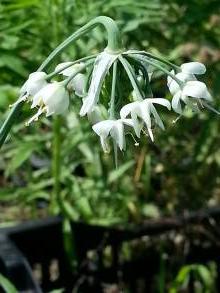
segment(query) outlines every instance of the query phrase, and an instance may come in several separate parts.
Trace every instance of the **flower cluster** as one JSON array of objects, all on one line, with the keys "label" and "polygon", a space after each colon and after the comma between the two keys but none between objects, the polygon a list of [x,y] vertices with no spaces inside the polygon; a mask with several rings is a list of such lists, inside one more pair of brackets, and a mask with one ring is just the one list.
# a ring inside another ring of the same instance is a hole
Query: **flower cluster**
[{"label": "flower cluster", "polygon": [[[205,73],[206,69],[204,65],[198,62],[191,62],[183,64],[179,67],[171,63],[166,60],[143,51],[134,51],[111,52],[105,50],[96,56],[89,56],[73,62],[65,62],[58,65],[53,73],[37,72],[32,73],[21,89],[21,96],[18,101],[31,101],[31,108],[37,108],[37,112],[27,123],[38,120],[38,118],[43,112],[48,116],[55,114],[61,114],[67,111],[69,104],[69,96],[72,91],[75,95],[82,98],[82,106],[80,110],[80,116],[96,117],[95,122],[92,127],[94,131],[100,138],[101,144],[104,152],[109,152],[109,139],[111,138],[114,144],[118,146],[120,150],[125,150],[126,146],[125,134],[134,132],[134,134],[139,140],[141,133],[148,134],[151,140],[154,141],[153,126],[157,126],[164,130],[164,125],[157,109],[158,105],[164,107],[168,110],[172,109],[177,113],[182,115],[185,107],[189,107],[194,111],[200,111],[201,108],[206,107],[211,108],[208,102],[212,102],[212,98],[206,86],[203,82],[197,80],[196,76]],[[167,99],[154,97],[150,87],[151,78],[155,70],[159,70],[167,75],[167,83],[169,91],[173,97],[171,102]],[[107,118],[100,114],[100,107],[104,107],[107,111]],[[65,79],[61,81],[49,81],[57,75]]]}]

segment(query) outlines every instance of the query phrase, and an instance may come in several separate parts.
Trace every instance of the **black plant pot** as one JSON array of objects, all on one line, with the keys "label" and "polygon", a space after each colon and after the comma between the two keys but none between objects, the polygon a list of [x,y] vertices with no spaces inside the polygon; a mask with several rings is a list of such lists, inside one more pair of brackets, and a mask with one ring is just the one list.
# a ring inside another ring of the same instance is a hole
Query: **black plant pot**
[{"label": "black plant pot", "polygon": [[[123,292],[123,288],[129,289],[129,292],[155,292],[154,282],[160,271],[162,261],[168,271],[172,269],[176,273],[181,265],[189,263],[206,263],[210,261],[216,262],[218,273],[220,269],[220,262],[219,245],[220,231],[217,229],[220,217],[220,209],[216,208],[189,214],[181,217],[168,218],[157,220],[150,220],[138,225],[124,227],[120,226],[114,227],[104,227],[75,222],[71,222],[74,252],[77,256],[77,265],[74,270],[70,266],[64,247],[62,218],[58,217],[35,221],[30,221],[11,228],[0,228],[0,272],[10,279],[19,292],[46,292],[59,288],[65,288],[65,292],[104,292]],[[121,260],[121,250],[124,243],[131,243],[133,248],[137,247],[142,252],[127,260]],[[181,246],[176,245],[174,234],[183,235],[188,244],[188,251],[181,250]],[[106,246],[110,252],[107,264],[105,254]],[[215,284],[220,292],[219,276]],[[161,255],[166,255],[166,260],[161,259]],[[207,236],[203,231],[208,231]]]}]

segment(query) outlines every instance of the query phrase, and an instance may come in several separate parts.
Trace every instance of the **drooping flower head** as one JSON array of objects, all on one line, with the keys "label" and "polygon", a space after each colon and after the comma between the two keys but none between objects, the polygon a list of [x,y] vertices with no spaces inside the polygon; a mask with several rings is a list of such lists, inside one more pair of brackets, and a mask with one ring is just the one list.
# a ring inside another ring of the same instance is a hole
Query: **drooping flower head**
[{"label": "drooping flower head", "polygon": [[[180,66],[175,65],[165,58],[144,51],[130,50],[127,51],[123,49],[116,24],[112,24],[112,20],[107,18],[105,25],[111,25],[111,29],[106,30],[112,36],[108,40],[108,46],[104,51],[98,54],[84,57],[80,59],[62,63],[57,65],[54,72],[47,74],[44,72],[35,72],[31,74],[21,90],[22,97],[17,102],[23,101],[30,97],[29,99],[32,103],[31,108],[37,109],[37,113],[27,122],[29,123],[37,119],[43,112],[47,116],[65,113],[69,105],[69,93],[74,92],[76,96],[81,97],[82,105],[80,111],[80,116],[86,116],[93,125],[92,128],[96,134],[100,137],[102,147],[105,152],[109,151],[108,144],[109,139],[113,140],[114,144],[118,146],[121,151],[126,149],[125,133],[126,134],[125,128],[129,127],[131,133],[134,132],[139,139],[141,134],[146,128],[150,138],[154,142],[153,126],[155,124],[164,131],[164,125],[159,113],[158,104],[170,110],[172,104],[172,109],[179,114],[183,114],[183,106],[187,105],[195,111],[199,110],[201,106],[211,108],[208,103],[212,101],[212,97],[204,83],[197,80],[197,76],[205,73],[206,69],[202,63],[196,62],[185,63]],[[166,74],[168,87],[173,97],[171,104],[168,99],[154,97],[151,87],[153,72],[157,79],[157,72]],[[58,51],[63,49],[73,40],[74,36],[71,36],[55,50],[49,58],[50,62]],[[99,110],[104,108],[105,115]],[[102,25],[104,20],[102,16]],[[44,65],[48,63],[47,60]]]}]

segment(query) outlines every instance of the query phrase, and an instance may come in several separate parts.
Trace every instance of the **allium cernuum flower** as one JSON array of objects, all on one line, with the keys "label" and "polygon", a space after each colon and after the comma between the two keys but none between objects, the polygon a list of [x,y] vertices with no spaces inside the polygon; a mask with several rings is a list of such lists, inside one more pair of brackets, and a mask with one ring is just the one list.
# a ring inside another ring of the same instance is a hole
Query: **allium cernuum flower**
[{"label": "allium cernuum flower", "polygon": [[140,133],[139,130],[140,124],[139,120],[141,119],[145,124],[147,128],[150,137],[153,142],[155,140],[154,139],[151,127],[152,127],[151,118],[151,114],[154,118],[155,123],[160,127],[160,128],[164,130],[164,125],[153,104],[159,104],[165,107],[170,110],[171,106],[169,101],[165,99],[161,98],[148,98],[141,101],[137,101],[130,103],[126,105],[121,109],[120,114],[121,118],[124,119],[129,115],[130,115],[133,122],[135,132],[138,137],[140,137]]},{"label": "allium cernuum flower", "polygon": [[[183,83],[181,87],[172,77],[168,76],[168,87],[170,91],[173,96],[172,103],[172,107],[176,113],[182,114],[182,108],[181,101],[187,105],[191,108],[196,111],[198,110],[198,103],[203,106],[202,100],[207,100],[205,101],[212,102],[212,98],[205,84],[205,83],[198,81],[195,75],[205,74],[206,69],[204,64],[197,62],[188,62],[190,63],[185,63],[181,65],[181,71],[174,76],[179,79]],[[172,69],[171,73],[174,74],[174,72]]]},{"label": "allium cernuum flower", "polygon": [[[64,76],[68,77],[77,73],[74,78],[73,76],[73,78],[68,85],[68,89],[71,90],[73,90],[77,96],[82,97],[85,95],[86,79],[86,75],[83,73],[78,73],[76,72],[78,71],[84,67],[84,64],[82,63],[77,63],[71,66],[72,62],[64,62],[59,64],[58,64],[55,69],[55,71],[58,71],[63,70],[60,73],[61,74]],[[62,70],[62,68],[63,68],[65,69]]]},{"label": "allium cernuum flower", "polygon": [[33,121],[39,120],[38,119],[38,117],[43,113],[45,113],[47,117],[53,114],[60,114],[64,113],[68,109],[69,103],[69,94],[62,82],[55,82],[48,84],[44,87],[35,95],[34,94],[33,101],[31,107],[32,108],[38,107],[39,108],[37,113],[26,123],[29,124]]},{"label": "allium cernuum flower", "polygon": [[20,90],[20,94],[22,95],[26,95],[25,94],[33,96],[34,95],[41,89],[48,84],[46,80],[47,76],[48,75],[44,72],[34,72],[30,74],[28,79],[24,84]]},{"label": "allium cernuum flower", "polygon": [[105,153],[109,152],[109,148],[107,139],[109,135],[111,136],[114,141],[121,151],[125,150],[126,146],[125,135],[125,125],[133,127],[133,123],[131,119],[119,119],[117,120],[107,120],[101,121],[92,126],[93,129],[96,134],[99,135],[101,144],[104,151]]}]

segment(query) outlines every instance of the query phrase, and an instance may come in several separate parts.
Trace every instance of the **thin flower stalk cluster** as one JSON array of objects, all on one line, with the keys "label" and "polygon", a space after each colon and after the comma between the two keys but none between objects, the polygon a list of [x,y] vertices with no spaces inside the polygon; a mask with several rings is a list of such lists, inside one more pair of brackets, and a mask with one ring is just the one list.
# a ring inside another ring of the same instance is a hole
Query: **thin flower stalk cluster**
[{"label": "thin flower stalk cluster", "polygon": [[[122,151],[126,149],[126,135],[130,133],[135,139],[136,145],[142,134],[149,136],[150,141],[154,141],[154,130],[156,126],[163,130],[166,129],[159,113],[159,109],[173,111],[182,116],[187,107],[197,112],[204,108],[213,109],[210,104],[213,99],[204,82],[197,80],[198,76],[207,72],[204,64],[197,62],[189,62],[178,66],[165,59],[144,51],[118,49],[118,48],[107,48],[99,54],[84,57],[78,60],[69,61],[58,64],[53,73],[47,73],[42,70],[31,73],[29,77],[20,90],[20,96],[15,105],[25,102],[30,102],[30,107],[37,112],[27,121],[26,125],[38,120],[41,115],[49,116],[59,114],[65,114],[68,110],[72,95],[81,99],[81,108],[78,114],[82,117],[87,117],[92,124],[92,129],[99,137],[104,152],[110,152],[110,141]],[[154,73],[160,71],[167,77],[167,86],[170,93],[171,99],[155,97],[151,89],[151,84]]]}]

